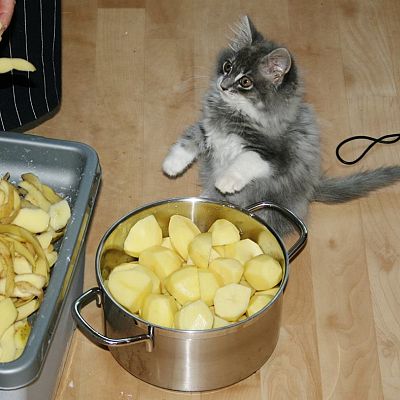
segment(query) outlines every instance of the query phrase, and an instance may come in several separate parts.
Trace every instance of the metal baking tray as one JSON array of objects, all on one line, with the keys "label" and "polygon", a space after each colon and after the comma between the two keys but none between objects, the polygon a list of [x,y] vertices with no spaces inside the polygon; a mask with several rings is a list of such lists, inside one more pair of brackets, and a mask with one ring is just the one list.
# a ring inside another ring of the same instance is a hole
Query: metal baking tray
[{"label": "metal baking tray", "polygon": [[58,243],[58,259],[52,270],[50,281],[40,308],[31,318],[32,328],[26,347],[22,355],[15,361],[0,364],[0,399],[27,399],[31,400],[51,398],[55,388],[58,374],[64,358],[74,326],[70,313],[70,302],[83,291],[83,274],[86,244],[86,235],[101,180],[101,170],[96,150],[83,143],[52,139],[26,134],[3,132],[0,136],[0,175],[10,172],[10,181],[18,182],[22,173],[32,172],[37,175],[42,182],[50,186],[58,193],[66,197],[71,207],[71,217],[64,236]]}]

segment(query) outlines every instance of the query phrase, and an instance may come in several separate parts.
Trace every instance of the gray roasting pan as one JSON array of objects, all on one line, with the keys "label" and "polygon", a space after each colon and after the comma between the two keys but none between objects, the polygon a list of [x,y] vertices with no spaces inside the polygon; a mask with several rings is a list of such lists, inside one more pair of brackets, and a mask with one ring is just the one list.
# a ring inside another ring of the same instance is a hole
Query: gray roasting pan
[{"label": "gray roasting pan", "polygon": [[26,348],[20,358],[12,362],[0,364],[0,399],[27,399],[31,400],[52,398],[56,383],[74,326],[71,318],[69,305],[82,291],[86,241],[86,234],[100,183],[101,171],[97,153],[89,146],[81,143],[47,138],[25,134],[2,132],[0,136],[0,176],[9,171],[11,182],[18,182],[22,173],[32,172],[37,175],[42,182],[52,187],[56,192],[65,196],[70,203],[72,214],[64,236],[56,245],[60,256],[52,269],[51,277],[40,309],[31,317],[32,329]]}]

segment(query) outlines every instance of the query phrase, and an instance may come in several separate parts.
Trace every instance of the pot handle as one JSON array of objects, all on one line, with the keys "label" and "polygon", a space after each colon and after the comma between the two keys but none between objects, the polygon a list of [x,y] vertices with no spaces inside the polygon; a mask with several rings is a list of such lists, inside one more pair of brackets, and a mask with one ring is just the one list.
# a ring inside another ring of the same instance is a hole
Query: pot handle
[{"label": "pot handle", "polygon": [[300,252],[303,248],[307,240],[308,231],[306,226],[302,220],[296,216],[293,212],[286,208],[282,206],[266,201],[264,201],[253,204],[246,208],[251,214],[262,209],[268,208],[273,209],[279,212],[285,216],[289,220],[294,224],[299,234],[300,235],[298,239],[288,251],[288,255],[289,261],[292,261]]},{"label": "pot handle", "polygon": [[131,344],[145,342],[147,351],[151,352],[153,348],[154,328],[149,326],[147,334],[139,335],[131,337],[117,339],[106,337],[91,327],[81,314],[81,309],[95,300],[97,307],[101,307],[102,290],[100,288],[96,287],[90,289],[84,293],[77,299],[75,301],[72,307],[72,316],[80,330],[93,342],[100,346],[115,347],[127,346]]}]

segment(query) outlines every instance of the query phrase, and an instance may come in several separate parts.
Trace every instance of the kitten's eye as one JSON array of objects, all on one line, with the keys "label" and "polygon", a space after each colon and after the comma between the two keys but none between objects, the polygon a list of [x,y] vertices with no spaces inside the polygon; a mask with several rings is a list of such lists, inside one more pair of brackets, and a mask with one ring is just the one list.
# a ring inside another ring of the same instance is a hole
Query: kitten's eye
[{"label": "kitten's eye", "polygon": [[232,69],[232,65],[230,61],[225,61],[222,68],[223,69],[223,73],[226,75],[230,73]]},{"label": "kitten's eye", "polygon": [[243,76],[239,81],[240,86],[245,89],[250,89],[253,85],[253,84],[252,80],[245,76]]}]

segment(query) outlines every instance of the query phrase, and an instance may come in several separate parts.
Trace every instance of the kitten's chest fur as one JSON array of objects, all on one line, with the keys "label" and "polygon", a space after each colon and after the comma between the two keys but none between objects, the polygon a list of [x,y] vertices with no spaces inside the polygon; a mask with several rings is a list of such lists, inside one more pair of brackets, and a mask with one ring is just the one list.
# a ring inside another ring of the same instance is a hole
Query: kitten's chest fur
[{"label": "kitten's chest fur", "polygon": [[205,131],[205,142],[208,153],[210,157],[210,161],[216,174],[226,169],[243,150],[243,140],[224,126],[219,126],[215,124],[205,121],[204,125]]}]

